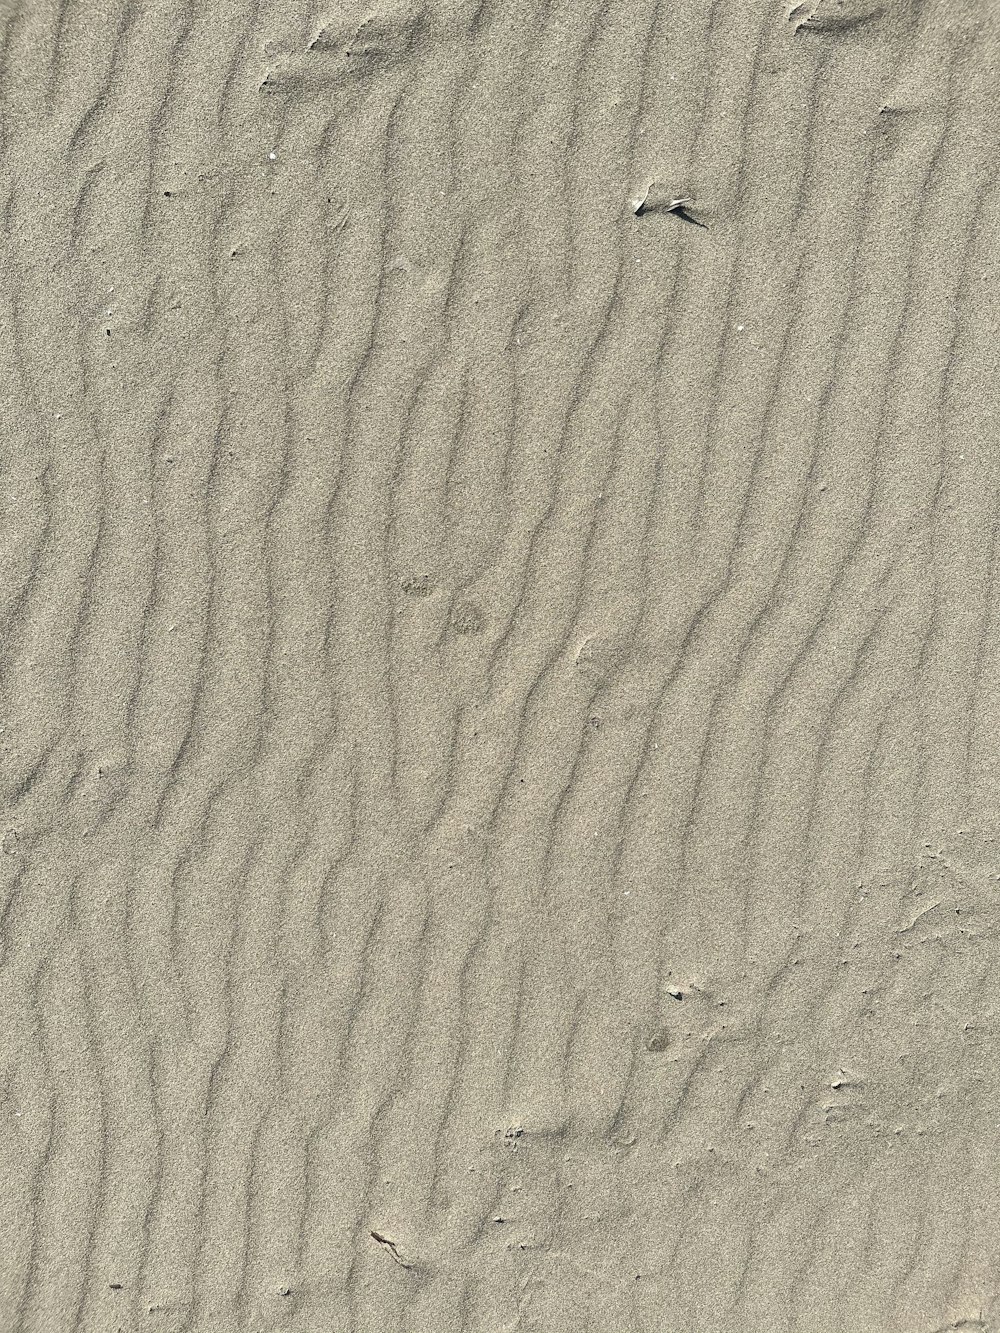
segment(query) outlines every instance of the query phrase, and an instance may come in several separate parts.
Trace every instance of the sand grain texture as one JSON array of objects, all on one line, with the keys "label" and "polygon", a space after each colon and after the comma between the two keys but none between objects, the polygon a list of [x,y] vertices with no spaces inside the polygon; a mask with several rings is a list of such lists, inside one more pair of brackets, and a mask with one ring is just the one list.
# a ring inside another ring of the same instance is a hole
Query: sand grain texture
[{"label": "sand grain texture", "polygon": [[999,1328],[1000,634],[998,630],[998,13],[988,0],[825,0],[793,6],[743,0],[406,0],[308,7],[275,0],[0,0],[2,546],[0,1330],[4,1333],[905,1333]]}]

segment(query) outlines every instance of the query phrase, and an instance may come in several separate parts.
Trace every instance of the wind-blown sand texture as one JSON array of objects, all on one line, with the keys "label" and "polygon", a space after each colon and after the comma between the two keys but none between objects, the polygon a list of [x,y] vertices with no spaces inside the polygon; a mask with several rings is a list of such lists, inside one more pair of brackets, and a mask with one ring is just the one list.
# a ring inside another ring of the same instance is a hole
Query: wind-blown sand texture
[{"label": "wind-blown sand texture", "polygon": [[1000,1327],[1000,1047],[1000,634],[998,630],[998,8],[987,0],[759,0],[384,0],[309,8],[290,0],[1,0],[3,506],[0,1330],[21,1333],[918,1333]]}]

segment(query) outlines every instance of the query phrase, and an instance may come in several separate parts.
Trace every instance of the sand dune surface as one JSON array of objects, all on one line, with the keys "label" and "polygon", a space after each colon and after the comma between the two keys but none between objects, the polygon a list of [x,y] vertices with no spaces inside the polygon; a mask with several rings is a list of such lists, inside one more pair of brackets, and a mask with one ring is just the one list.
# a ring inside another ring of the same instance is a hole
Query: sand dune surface
[{"label": "sand dune surface", "polygon": [[0,0],[2,539],[0,670],[0,1333],[915,1333],[1000,1329],[1000,583],[1000,380],[997,368],[999,10],[988,0],[341,0]]}]

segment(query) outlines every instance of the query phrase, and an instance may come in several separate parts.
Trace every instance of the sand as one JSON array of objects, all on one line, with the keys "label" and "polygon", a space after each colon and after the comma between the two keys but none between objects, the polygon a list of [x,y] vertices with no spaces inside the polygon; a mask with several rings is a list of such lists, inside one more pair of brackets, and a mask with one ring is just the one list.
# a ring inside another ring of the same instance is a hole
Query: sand
[{"label": "sand", "polygon": [[984,0],[666,0],[330,0],[0,0],[2,547],[0,670],[0,1333],[907,1333],[1000,1328],[1000,639],[997,118],[1000,10]]}]

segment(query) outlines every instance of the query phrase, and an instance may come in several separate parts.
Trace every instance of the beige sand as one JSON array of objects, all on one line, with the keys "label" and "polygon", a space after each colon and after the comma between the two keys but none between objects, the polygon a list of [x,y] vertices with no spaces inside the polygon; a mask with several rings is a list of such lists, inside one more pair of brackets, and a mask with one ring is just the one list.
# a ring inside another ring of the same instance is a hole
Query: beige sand
[{"label": "beige sand", "polygon": [[698,0],[330,0],[1,0],[3,508],[0,1333],[906,1333],[1000,1328],[1000,980],[1000,634],[998,630],[998,13],[991,0]]}]

